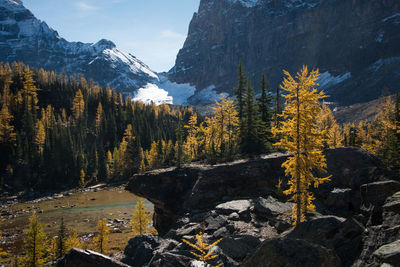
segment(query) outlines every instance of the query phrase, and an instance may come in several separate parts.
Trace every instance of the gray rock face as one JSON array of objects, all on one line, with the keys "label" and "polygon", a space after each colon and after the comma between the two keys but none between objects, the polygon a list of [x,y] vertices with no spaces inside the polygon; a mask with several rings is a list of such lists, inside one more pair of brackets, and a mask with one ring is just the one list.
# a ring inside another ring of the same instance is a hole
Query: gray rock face
[{"label": "gray rock face", "polygon": [[249,209],[251,205],[250,201],[246,200],[235,200],[233,201],[227,202],[216,206],[216,210],[224,214],[230,214],[234,212],[238,213],[239,214]]},{"label": "gray rock face", "polygon": [[319,267],[328,266],[337,267],[341,266],[340,261],[336,256],[334,252],[322,246],[299,239],[283,239],[279,238],[265,241],[252,257],[243,265],[246,267],[266,267],[285,266],[289,267],[304,266],[312,266]]},{"label": "gray rock face", "polygon": [[[244,209],[249,203],[240,199],[252,199],[267,196],[272,196],[281,202],[286,202],[286,197],[277,195],[275,187],[278,183],[278,179],[286,180],[281,164],[286,160],[286,155],[275,157],[271,157],[214,166],[192,166],[183,168],[179,170],[175,169],[158,170],[133,177],[127,186],[127,190],[139,196],[144,197],[151,201],[155,206],[154,225],[161,235],[166,234],[172,226],[176,215],[195,210],[211,210],[221,203],[225,203],[222,207],[234,205],[234,208],[224,208],[222,212],[228,216],[235,211],[241,217],[246,217],[246,212],[238,213],[237,209]],[[361,203],[360,185],[386,179],[392,177],[383,164],[374,156],[365,151],[355,148],[340,148],[325,151],[328,168],[328,173],[332,175],[331,182],[320,185],[315,192],[317,200],[321,202],[325,213],[343,216],[344,210],[349,215],[359,212]],[[336,204],[326,198],[336,188],[347,188],[351,190],[349,204],[345,207],[337,208]],[[272,213],[282,209],[282,204],[275,203],[270,199],[264,203],[269,203],[269,212],[265,208],[263,211]],[[257,205],[256,211],[261,217],[267,214],[260,214],[261,206]],[[228,201],[234,201],[228,205]]]},{"label": "gray rock face", "polygon": [[111,258],[96,252],[88,250],[82,250],[73,248],[61,259],[57,263],[57,267],[91,267],[95,266],[100,267],[129,267],[125,264],[112,259]]},{"label": "gray rock face", "polygon": [[122,260],[123,262],[132,266],[143,266],[149,262],[152,259],[154,250],[159,246],[160,246],[161,242],[159,238],[155,236],[145,234],[147,235],[139,235],[129,240],[128,244],[124,251],[125,256]]},{"label": "gray rock face", "polygon": [[278,216],[286,213],[291,212],[292,207],[291,203],[284,203],[280,202],[276,199],[271,196],[270,195],[267,199],[261,198],[257,199],[257,201],[255,207],[256,212],[267,217]]},{"label": "gray rock face", "polygon": [[[194,259],[190,252],[192,248],[181,242],[182,238],[194,243],[196,234],[203,232],[206,243],[212,243],[221,238],[223,240],[214,248],[219,258],[209,264],[216,265],[222,262],[226,266],[308,266],[378,266],[387,261],[373,253],[381,247],[399,239],[400,217],[397,204],[400,199],[399,193],[394,191],[398,182],[389,179],[400,179],[396,175],[386,169],[378,159],[365,151],[354,148],[342,148],[325,151],[329,174],[332,174],[332,181],[322,185],[315,191],[317,211],[309,214],[307,221],[293,228],[290,220],[292,204],[275,189],[279,179],[285,177],[281,165],[287,156],[268,156],[257,159],[210,166],[191,165],[178,170],[174,169],[158,170],[134,177],[127,186],[128,190],[153,202],[155,206],[156,227],[160,234],[154,246],[144,247],[142,242],[130,242],[125,254],[130,255],[137,254],[140,260],[144,254],[153,254],[148,266],[189,266]],[[370,220],[375,216],[381,220]]]},{"label": "gray rock face", "polygon": [[[351,1],[329,0],[257,0],[253,1],[241,0],[201,0],[198,12],[194,14],[190,24],[187,38],[177,57],[175,66],[169,72],[170,79],[182,83],[190,83],[197,86],[199,97],[203,88],[215,86],[216,91],[232,92],[237,80],[237,66],[240,58],[254,85],[258,83],[264,71],[273,88],[280,84],[283,76],[282,68],[292,73],[297,72],[303,64],[313,68],[319,68],[321,74],[320,85],[330,95],[332,100],[344,104],[349,104],[371,100],[380,96],[382,89],[386,87],[393,92],[397,90],[400,79],[400,32],[399,23],[400,2],[392,0],[388,1],[360,0]],[[198,101],[203,99],[194,97],[192,101]]]},{"label": "gray rock face", "polygon": [[113,42],[104,39],[94,44],[90,44],[78,42],[69,42],[59,36],[57,32],[49,27],[46,23],[39,20],[27,9],[24,7],[20,1],[10,0],[0,0],[0,61],[6,62],[21,61],[30,66],[63,72],[68,74],[79,73],[88,79],[91,78],[97,83],[102,86],[109,85],[119,91],[130,93],[146,84],[150,81],[158,80],[158,76],[143,63],[132,55],[121,51],[117,48]]},{"label": "gray rock face", "polygon": [[399,264],[400,262],[400,240],[396,241],[382,246],[373,253],[374,256],[378,258],[385,263],[391,264],[395,266]]}]

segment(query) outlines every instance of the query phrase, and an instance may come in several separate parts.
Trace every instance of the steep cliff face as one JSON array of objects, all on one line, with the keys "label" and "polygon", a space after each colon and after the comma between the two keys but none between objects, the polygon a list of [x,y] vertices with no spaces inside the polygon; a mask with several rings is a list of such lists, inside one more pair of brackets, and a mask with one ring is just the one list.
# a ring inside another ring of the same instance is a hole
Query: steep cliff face
[{"label": "steep cliff face", "polygon": [[[331,95],[331,100],[344,104],[348,104],[371,100],[381,95],[382,89],[386,87],[392,92],[399,90],[400,74],[400,2],[393,0],[354,0],[350,1],[332,0],[201,0],[200,7],[190,23],[188,36],[176,59],[176,65],[169,72],[170,78],[177,82],[196,84],[198,96],[203,88],[214,89],[218,92],[230,92],[236,86],[237,66],[240,58],[257,89],[262,71],[266,74],[273,88],[282,81],[282,68],[294,73],[304,64],[321,70],[320,86]],[[193,101],[201,99],[194,96]]]},{"label": "steep cliff face", "polygon": [[6,62],[21,61],[28,65],[70,74],[75,73],[80,73],[103,86],[109,85],[118,90],[124,92],[131,92],[145,85],[149,82],[158,81],[158,76],[143,63],[132,55],[121,51],[117,48],[113,42],[104,39],[94,44],[83,43],[79,42],[69,42],[59,36],[57,32],[49,27],[46,23],[39,20],[27,9],[23,6],[21,1],[15,0],[0,0],[0,61]]}]

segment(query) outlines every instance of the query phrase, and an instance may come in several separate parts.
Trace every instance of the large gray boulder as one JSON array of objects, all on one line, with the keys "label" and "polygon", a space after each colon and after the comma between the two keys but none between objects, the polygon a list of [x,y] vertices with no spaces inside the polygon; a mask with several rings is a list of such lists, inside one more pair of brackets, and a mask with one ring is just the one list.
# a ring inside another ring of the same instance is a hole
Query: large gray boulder
[{"label": "large gray boulder", "polygon": [[92,266],[101,267],[128,267],[128,265],[122,263],[102,254],[92,251],[88,250],[84,250],[73,248],[61,259],[57,263],[57,267],[94,267]]},{"label": "large gray boulder", "polygon": [[390,264],[394,266],[399,266],[400,264],[400,240],[398,240],[391,243],[382,246],[373,253],[374,256],[384,263],[386,263]]}]

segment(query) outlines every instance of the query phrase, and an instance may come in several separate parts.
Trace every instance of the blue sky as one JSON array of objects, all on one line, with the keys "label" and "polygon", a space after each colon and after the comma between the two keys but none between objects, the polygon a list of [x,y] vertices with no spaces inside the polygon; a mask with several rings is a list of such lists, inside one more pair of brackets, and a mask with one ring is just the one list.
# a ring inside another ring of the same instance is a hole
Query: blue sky
[{"label": "blue sky", "polygon": [[156,71],[167,71],[174,65],[176,56],[186,37],[190,20],[198,8],[200,0],[67,0],[23,0],[24,5],[39,19],[46,21],[49,26],[58,31],[59,35],[69,41],[77,41],[93,43],[103,38],[112,40],[122,50],[132,54]]}]

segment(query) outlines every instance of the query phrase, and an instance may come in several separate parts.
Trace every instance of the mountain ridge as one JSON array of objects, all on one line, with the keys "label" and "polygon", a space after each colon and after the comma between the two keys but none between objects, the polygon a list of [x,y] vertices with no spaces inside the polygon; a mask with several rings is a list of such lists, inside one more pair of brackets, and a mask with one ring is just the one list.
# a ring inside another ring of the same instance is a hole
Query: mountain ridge
[{"label": "mountain ridge", "polygon": [[274,88],[281,83],[284,69],[295,74],[304,63],[311,68],[319,68],[321,73],[320,82],[324,89],[331,97],[330,101],[334,101],[342,105],[346,105],[373,100],[379,97],[383,88],[387,87],[391,93],[395,93],[400,82],[400,30],[398,26],[400,22],[400,3],[393,1],[379,1],[295,0],[270,0],[266,1],[246,0],[201,0],[198,12],[194,14],[189,27],[188,36],[182,48],[178,53],[175,66],[168,72],[171,80],[180,83],[190,83],[198,88],[192,102],[196,102],[196,96],[205,88],[212,88],[216,93],[225,92],[232,94],[232,90],[236,85],[237,64],[241,58],[245,70],[257,88],[263,71]]},{"label": "mountain ridge", "polygon": [[68,74],[79,73],[83,74],[87,78],[91,78],[97,83],[102,86],[109,85],[118,91],[130,94],[150,82],[156,82],[159,80],[158,75],[142,62],[132,55],[119,50],[113,42],[109,40],[103,39],[95,43],[70,42],[59,36],[58,32],[49,27],[45,22],[38,19],[27,9],[23,5],[22,1],[16,0],[0,0],[0,60],[5,62],[22,61],[26,64],[36,67],[68,73]]}]

